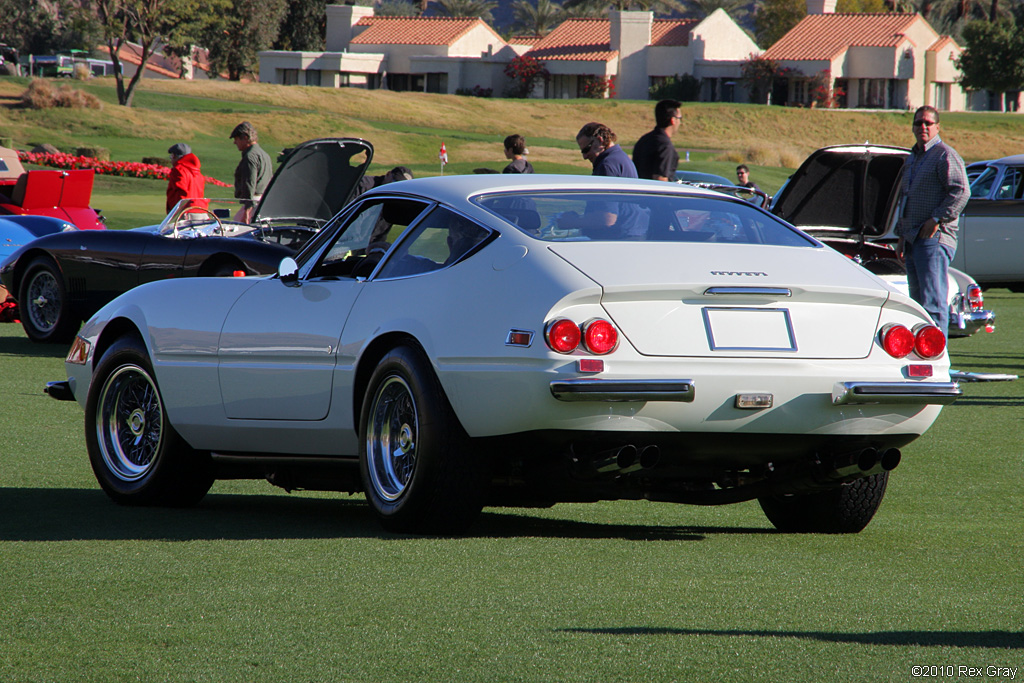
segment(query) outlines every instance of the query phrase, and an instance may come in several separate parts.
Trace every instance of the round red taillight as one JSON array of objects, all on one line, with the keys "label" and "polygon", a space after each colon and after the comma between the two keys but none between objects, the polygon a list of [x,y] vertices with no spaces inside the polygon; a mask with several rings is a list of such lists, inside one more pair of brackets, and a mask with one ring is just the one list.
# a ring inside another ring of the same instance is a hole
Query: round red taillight
[{"label": "round red taillight", "polygon": [[915,348],[915,335],[905,326],[898,324],[891,323],[884,326],[880,332],[880,338],[883,349],[891,356],[895,358],[903,358],[910,354]]},{"label": "round red taillight", "polygon": [[583,324],[583,339],[586,349],[596,355],[603,355],[615,350],[618,344],[618,332],[611,322],[601,319],[595,319]]},{"label": "round red taillight", "polygon": [[915,342],[914,347],[917,354],[924,359],[933,359],[939,357],[944,351],[946,347],[946,338],[942,331],[936,326],[927,324],[922,324],[915,327],[914,334]]},{"label": "round red taillight", "polygon": [[545,333],[545,338],[549,348],[559,353],[567,354],[572,352],[579,346],[581,339],[581,331],[578,325],[574,322],[563,318],[552,321],[546,326]]}]

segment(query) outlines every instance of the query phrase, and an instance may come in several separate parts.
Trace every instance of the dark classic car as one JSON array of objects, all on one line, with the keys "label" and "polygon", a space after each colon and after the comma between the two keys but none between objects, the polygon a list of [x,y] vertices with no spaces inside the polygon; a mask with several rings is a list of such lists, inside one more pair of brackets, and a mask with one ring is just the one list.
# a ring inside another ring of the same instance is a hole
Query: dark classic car
[{"label": "dark classic car", "polygon": [[971,198],[960,218],[958,249],[952,264],[960,269],[969,270],[982,286],[1005,286],[1016,292],[1024,292],[1024,153],[999,159],[973,164],[969,172],[976,172],[971,185]]},{"label": "dark classic car", "polygon": [[177,206],[160,225],[127,230],[82,231],[44,236],[20,248],[0,266],[0,281],[19,301],[22,324],[29,338],[38,342],[70,342],[81,323],[107,303],[127,290],[150,281],[181,277],[274,274],[282,258],[293,254],[351,199],[372,156],[372,145],[361,139],[334,138],[308,141],[290,150],[268,186],[251,224],[232,223],[210,200]]},{"label": "dark classic car", "polygon": [[[861,264],[903,291],[908,292],[905,266],[897,257],[893,247],[897,240],[893,232],[897,194],[904,160],[910,149],[888,146],[863,144],[826,147],[811,154],[774,197],[771,206],[772,212]],[[994,314],[985,309],[981,288],[972,276],[978,276],[972,266],[970,275],[962,271],[965,240],[962,216],[960,243],[950,271],[950,314],[949,337],[967,337],[982,329],[992,330]]]}]

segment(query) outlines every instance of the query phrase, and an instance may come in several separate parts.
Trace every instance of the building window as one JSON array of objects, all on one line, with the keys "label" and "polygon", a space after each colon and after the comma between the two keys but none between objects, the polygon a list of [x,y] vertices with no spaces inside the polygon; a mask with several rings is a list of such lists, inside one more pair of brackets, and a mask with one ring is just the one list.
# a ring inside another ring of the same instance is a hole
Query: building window
[{"label": "building window", "polygon": [[310,69],[305,71],[305,84],[308,86],[321,86],[321,71],[319,70]]},{"label": "building window", "polygon": [[866,108],[886,108],[887,79],[861,79],[859,83],[859,107]]},{"label": "building window", "polygon": [[444,94],[448,92],[448,73],[431,73],[426,75],[426,91],[430,93],[439,93]]},{"label": "building window", "polygon": [[281,77],[280,80],[281,84],[286,85],[298,85],[299,69],[281,69],[280,72]]},{"label": "building window", "polygon": [[935,108],[942,111],[948,111],[950,106],[950,83],[935,83]]}]

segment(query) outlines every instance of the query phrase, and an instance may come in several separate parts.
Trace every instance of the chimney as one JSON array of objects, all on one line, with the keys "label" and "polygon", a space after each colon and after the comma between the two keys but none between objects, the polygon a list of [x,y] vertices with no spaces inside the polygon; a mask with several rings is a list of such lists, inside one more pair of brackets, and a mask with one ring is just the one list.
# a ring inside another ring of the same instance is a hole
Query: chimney
[{"label": "chimney", "polygon": [[617,97],[623,99],[644,99],[648,98],[647,49],[651,42],[653,13],[640,11],[611,11],[610,16],[610,46],[613,51],[617,51],[619,56]]},{"label": "chimney", "polygon": [[369,7],[346,5],[326,5],[326,52],[341,52],[346,51],[351,41],[355,37],[354,26],[364,17],[374,15],[373,7]]},{"label": "chimney", "polygon": [[835,12],[837,0],[806,0],[807,13],[808,15],[819,14],[831,14]]}]

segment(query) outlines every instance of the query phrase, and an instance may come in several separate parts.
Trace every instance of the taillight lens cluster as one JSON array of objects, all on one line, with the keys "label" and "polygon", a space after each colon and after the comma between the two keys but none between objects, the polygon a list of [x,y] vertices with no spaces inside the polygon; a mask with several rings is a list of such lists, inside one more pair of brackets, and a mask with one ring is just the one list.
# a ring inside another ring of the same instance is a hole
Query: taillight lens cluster
[{"label": "taillight lens cluster", "polygon": [[972,285],[967,288],[967,296],[970,308],[973,311],[978,311],[982,310],[984,306],[982,290],[979,285]]},{"label": "taillight lens cluster", "polygon": [[906,358],[912,351],[921,358],[929,360],[941,356],[946,347],[946,338],[942,331],[934,325],[923,323],[914,327],[913,331],[900,324],[891,323],[884,326],[879,333],[880,342],[884,350],[891,356],[895,358]]},{"label": "taillight lens cluster", "polygon": [[612,323],[604,319],[594,318],[580,325],[566,318],[560,318],[547,323],[545,330],[545,339],[548,346],[557,353],[570,354],[582,345],[585,351],[595,355],[605,355],[615,350],[618,345],[618,331]]}]

